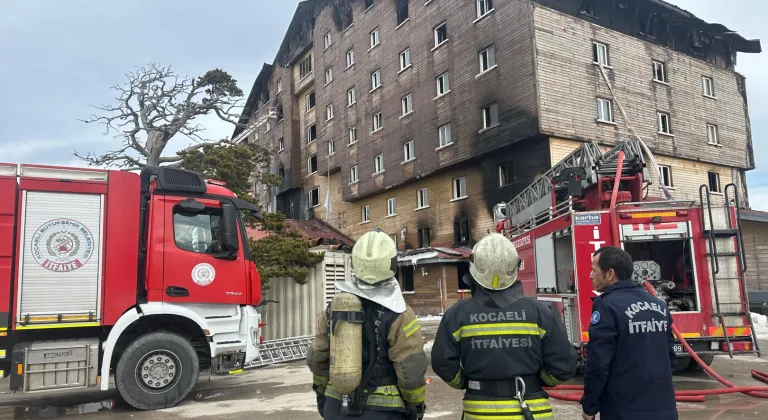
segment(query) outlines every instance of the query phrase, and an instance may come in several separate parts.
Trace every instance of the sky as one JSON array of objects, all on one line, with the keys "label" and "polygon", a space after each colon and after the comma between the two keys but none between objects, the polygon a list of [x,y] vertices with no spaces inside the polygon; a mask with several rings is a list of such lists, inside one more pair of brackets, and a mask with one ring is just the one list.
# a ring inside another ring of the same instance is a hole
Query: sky
[{"label": "sky", "polygon": [[[219,68],[231,73],[246,96],[264,62],[272,63],[295,10],[298,0],[100,0],[4,0],[0,21],[0,162],[48,164],[83,166],[84,162],[74,156],[73,151],[98,153],[119,146],[120,140],[104,134],[103,126],[81,123],[95,112],[93,105],[112,104],[115,92],[109,88],[125,81],[125,73],[151,62],[172,66],[180,75],[200,76],[210,69]],[[751,208],[768,211],[768,144],[764,140],[768,133],[768,78],[762,77],[768,67],[768,51],[760,54],[739,54],[736,70],[746,77],[754,148],[757,168],[747,173]],[[763,0],[670,0],[675,4],[709,22],[721,23],[748,39],[761,38],[764,50],[768,49],[767,1]],[[231,136],[234,126],[211,117],[199,121],[206,126],[206,136],[214,140]],[[171,141],[169,148],[177,150],[191,144],[186,138]]]}]

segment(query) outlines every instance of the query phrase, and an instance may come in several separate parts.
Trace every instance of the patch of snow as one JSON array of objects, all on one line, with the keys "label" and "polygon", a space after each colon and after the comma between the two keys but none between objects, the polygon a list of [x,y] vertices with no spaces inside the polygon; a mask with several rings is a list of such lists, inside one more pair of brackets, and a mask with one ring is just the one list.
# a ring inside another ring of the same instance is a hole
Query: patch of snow
[{"label": "patch of snow", "polygon": [[755,330],[755,333],[758,338],[768,338],[768,316],[756,313],[750,313]]},{"label": "patch of snow", "polygon": [[442,319],[442,315],[430,315],[426,316],[418,316],[419,321],[441,321]]},{"label": "patch of snow", "polygon": [[424,344],[424,349],[425,353],[430,354],[432,354],[431,353],[433,346],[433,341],[429,341]]},{"label": "patch of snow", "polygon": [[455,415],[454,413],[449,411],[441,412],[431,412],[427,411],[424,416],[425,419],[438,418],[449,416],[454,417]]}]

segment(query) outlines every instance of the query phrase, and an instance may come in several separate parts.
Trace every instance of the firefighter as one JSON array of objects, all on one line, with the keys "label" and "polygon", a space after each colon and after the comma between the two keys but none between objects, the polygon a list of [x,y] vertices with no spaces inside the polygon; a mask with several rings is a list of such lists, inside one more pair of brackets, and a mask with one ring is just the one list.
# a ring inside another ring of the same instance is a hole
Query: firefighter
[{"label": "firefighter", "polygon": [[593,419],[599,411],[601,419],[622,420],[678,420],[672,376],[676,366],[676,356],[673,349],[672,317],[666,304],[661,300],[649,294],[632,280],[633,263],[629,254],[616,247],[603,247],[593,255],[591,276],[594,288],[600,295],[593,298],[592,313],[590,322],[583,396],[581,402],[584,419]]},{"label": "firefighter", "polygon": [[[397,264],[397,252],[395,243],[390,236],[377,229],[363,235],[355,244],[352,251],[352,265],[355,273],[350,280],[335,283],[340,293],[349,293],[360,298],[362,310],[361,316],[362,340],[345,340],[343,346],[331,347],[331,329],[336,317],[351,320],[342,312],[331,312],[331,304],[319,315],[315,337],[308,351],[307,363],[313,374],[313,389],[316,393],[319,412],[327,420],[359,416],[364,419],[377,420],[402,419],[414,420],[423,418],[425,411],[425,374],[428,363],[424,348],[424,341],[419,322],[412,308],[406,304],[395,276]],[[333,368],[329,364],[356,358],[361,361],[361,377],[359,387],[351,396],[347,405],[341,402],[346,399],[334,386]],[[362,358],[354,354],[340,354],[345,351],[362,352]]]},{"label": "firefighter", "polygon": [[453,388],[465,390],[463,409],[464,419],[535,419],[552,417],[552,408],[543,386],[556,386],[574,376],[577,366],[577,355],[566,334],[563,323],[556,313],[539,301],[524,296],[522,283],[517,281],[520,259],[513,244],[504,235],[493,233],[478,242],[471,253],[469,274],[463,278],[473,291],[471,299],[458,302],[446,312],[439,326],[431,354],[432,368],[436,374]]}]

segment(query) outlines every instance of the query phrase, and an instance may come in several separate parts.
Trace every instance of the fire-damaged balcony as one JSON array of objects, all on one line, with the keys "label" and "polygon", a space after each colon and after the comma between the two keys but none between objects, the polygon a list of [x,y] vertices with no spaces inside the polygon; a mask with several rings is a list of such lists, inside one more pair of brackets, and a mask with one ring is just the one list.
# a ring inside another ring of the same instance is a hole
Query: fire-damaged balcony
[{"label": "fire-damaged balcony", "polygon": [[752,53],[761,53],[760,40],[748,40],[721,24],[706,22],[689,12],[663,0],[535,0],[537,3],[588,21],[598,25],[636,37],[694,57],[729,70],[734,70],[737,52]]}]

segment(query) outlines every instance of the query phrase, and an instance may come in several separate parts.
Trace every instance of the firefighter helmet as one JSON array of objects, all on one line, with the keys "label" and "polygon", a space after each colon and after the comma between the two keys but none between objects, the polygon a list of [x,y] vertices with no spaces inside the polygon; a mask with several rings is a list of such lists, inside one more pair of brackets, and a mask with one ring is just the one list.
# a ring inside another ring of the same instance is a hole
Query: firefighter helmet
[{"label": "firefighter helmet", "polygon": [[484,288],[492,290],[504,290],[511,286],[517,279],[520,259],[515,247],[510,240],[501,234],[492,233],[479,241],[474,247],[470,256],[470,273],[476,282]]},{"label": "firefighter helmet", "polygon": [[352,252],[352,264],[354,271],[355,277],[364,282],[370,284],[377,284],[386,281],[395,277],[397,262],[397,251],[396,246],[392,238],[388,235],[377,229],[366,233],[360,237],[354,246]]}]

